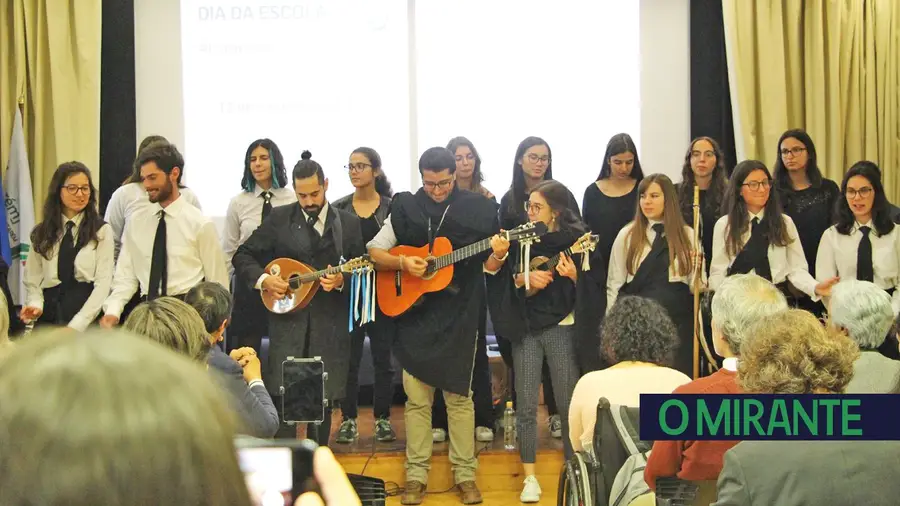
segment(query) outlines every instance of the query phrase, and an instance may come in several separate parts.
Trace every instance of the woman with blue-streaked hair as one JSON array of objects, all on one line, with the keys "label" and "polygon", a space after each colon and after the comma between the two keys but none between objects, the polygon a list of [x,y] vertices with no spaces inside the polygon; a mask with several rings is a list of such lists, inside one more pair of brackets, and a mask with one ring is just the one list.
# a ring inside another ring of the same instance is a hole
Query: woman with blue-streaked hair
[{"label": "woman with blue-streaked hair", "polygon": [[[231,199],[227,210],[223,235],[223,247],[230,274],[233,274],[232,258],[238,247],[246,240],[268,215],[272,208],[296,202],[296,196],[289,184],[282,154],[278,147],[272,140],[266,138],[253,141],[246,150],[240,193]],[[260,352],[262,336],[267,335],[268,321],[266,310],[257,291],[240,283],[233,283],[233,291],[235,300],[234,311],[229,328],[228,348],[233,349],[243,347],[250,347]]]}]

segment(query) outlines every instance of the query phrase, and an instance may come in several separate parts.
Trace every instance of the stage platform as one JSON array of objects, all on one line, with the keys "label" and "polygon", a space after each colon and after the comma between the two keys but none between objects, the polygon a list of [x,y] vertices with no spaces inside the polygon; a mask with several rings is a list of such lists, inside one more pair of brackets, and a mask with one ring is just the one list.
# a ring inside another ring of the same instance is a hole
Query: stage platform
[{"label": "stage platform", "polygon": [[[335,411],[332,426],[331,448],[347,472],[375,477],[385,480],[388,490],[403,486],[405,481],[404,459],[405,455],[403,407],[393,406],[391,420],[398,437],[397,441],[390,443],[373,443],[374,422],[372,409],[360,407],[359,420],[360,439],[355,443],[347,445],[333,443],[340,421],[339,409]],[[484,504],[494,506],[520,505],[519,496],[524,478],[517,451],[506,451],[503,447],[502,433],[497,433],[492,443],[476,443],[479,463],[477,483],[484,497]],[[546,408],[540,405],[538,416],[539,438],[537,465],[537,474],[543,493],[540,505],[555,505],[559,472],[563,464],[562,441],[551,437],[548,426]],[[453,482],[448,455],[449,442],[435,444],[428,486],[429,493],[422,505],[442,505],[461,504],[455,490],[451,490]],[[388,498],[387,505],[400,505],[400,496]]]}]

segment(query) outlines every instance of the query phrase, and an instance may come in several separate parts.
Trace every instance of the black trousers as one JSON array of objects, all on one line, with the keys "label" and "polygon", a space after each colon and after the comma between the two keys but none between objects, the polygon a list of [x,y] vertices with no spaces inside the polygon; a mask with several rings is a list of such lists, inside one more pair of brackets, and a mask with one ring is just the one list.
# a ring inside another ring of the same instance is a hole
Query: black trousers
[{"label": "black trousers", "polygon": [[237,279],[232,278],[232,289],[234,300],[234,306],[230,323],[227,332],[226,346],[228,351],[243,347],[249,347],[261,353],[263,336],[268,335],[268,311],[263,304],[258,291],[241,284]]},{"label": "black trousers", "polygon": [[359,386],[359,369],[363,353],[365,337],[368,333],[374,369],[373,405],[375,418],[389,418],[391,405],[393,398],[393,380],[394,372],[391,360],[391,348],[390,335],[386,335],[379,327],[370,323],[351,332],[351,350],[350,361],[345,392],[345,396],[340,405],[343,419],[357,418],[358,414]]},{"label": "black trousers", "polygon": [[[549,370],[548,362],[545,359],[542,365],[542,382],[545,404],[548,410],[548,415],[552,416],[559,414]],[[511,398],[515,405],[516,398],[515,387],[515,372],[513,364],[512,351],[512,345],[510,341],[499,336],[497,336],[499,351],[506,365],[510,369],[512,383],[510,387],[512,391]]]}]

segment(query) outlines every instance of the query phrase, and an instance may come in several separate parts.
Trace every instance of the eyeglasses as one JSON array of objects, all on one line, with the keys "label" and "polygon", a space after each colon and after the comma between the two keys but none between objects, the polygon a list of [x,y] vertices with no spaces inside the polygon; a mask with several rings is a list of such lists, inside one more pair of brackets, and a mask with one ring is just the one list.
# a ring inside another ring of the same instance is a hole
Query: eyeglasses
[{"label": "eyeglasses", "polygon": [[795,147],[788,149],[782,149],[780,152],[782,157],[794,156],[798,156],[802,152],[806,151],[806,147]]},{"label": "eyeglasses", "polygon": [[864,199],[869,197],[875,190],[871,187],[864,187],[857,190],[853,188],[847,188],[845,192],[847,198],[851,200],[855,199],[858,196]]},{"label": "eyeglasses", "polygon": [[543,210],[545,206],[543,204],[533,203],[527,200],[524,204],[524,208],[527,214],[539,214]]},{"label": "eyeglasses", "polygon": [[747,187],[752,191],[757,192],[761,189],[766,190],[770,187],[771,181],[767,179],[762,181],[752,181],[741,184]]},{"label": "eyeglasses", "polygon": [[80,193],[84,195],[90,195],[91,191],[90,186],[67,185],[63,186],[70,195],[76,195]]},{"label": "eyeglasses", "polygon": [[453,181],[452,178],[437,182],[423,181],[423,187],[427,190],[431,190],[438,189],[443,190],[449,188]]},{"label": "eyeglasses", "polygon": [[350,172],[363,172],[367,167],[370,168],[373,166],[370,164],[362,163],[352,164],[352,163],[344,167],[344,168]]},{"label": "eyeglasses", "polygon": [[464,160],[470,161],[474,161],[476,159],[475,158],[474,154],[470,153],[464,156],[460,155],[455,156],[456,162],[461,162]]},{"label": "eyeglasses", "polygon": [[533,153],[527,155],[528,160],[534,163],[542,162],[546,164],[550,162],[551,158],[548,156],[544,156],[542,157],[537,155]]}]

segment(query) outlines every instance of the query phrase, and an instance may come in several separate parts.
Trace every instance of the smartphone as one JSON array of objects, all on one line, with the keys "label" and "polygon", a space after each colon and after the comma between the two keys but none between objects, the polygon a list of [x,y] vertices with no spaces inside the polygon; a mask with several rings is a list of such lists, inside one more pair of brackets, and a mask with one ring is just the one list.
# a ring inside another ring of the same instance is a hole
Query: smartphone
[{"label": "smartphone", "polygon": [[235,442],[238,454],[239,464],[244,475],[253,506],[292,506],[297,497],[308,491],[320,492],[313,474],[313,456],[317,446],[313,441],[240,439]]},{"label": "smartphone", "polygon": [[323,362],[317,358],[297,358],[290,357],[282,363],[282,416],[284,422],[323,422],[325,405],[325,381],[326,375]]}]

